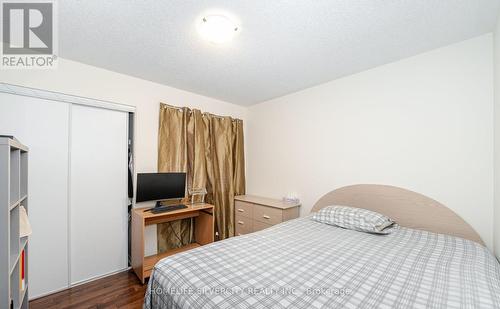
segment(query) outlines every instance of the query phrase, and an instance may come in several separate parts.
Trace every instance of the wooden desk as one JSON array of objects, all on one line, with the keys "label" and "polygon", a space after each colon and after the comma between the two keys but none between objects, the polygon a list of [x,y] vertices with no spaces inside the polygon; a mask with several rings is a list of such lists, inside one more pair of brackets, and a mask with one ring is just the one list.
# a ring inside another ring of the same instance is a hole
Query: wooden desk
[{"label": "wooden desk", "polygon": [[[132,209],[131,243],[132,241],[131,260],[132,267],[142,283],[151,275],[152,270],[155,264],[161,259],[171,255],[185,251],[210,243],[214,242],[214,218],[213,214],[214,206],[210,204],[198,204],[194,205],[187,205],[188,208],[167,212],[156,214],[152,213],[146,209]],[[149,256],[144,256],[144,233],[146,225],[158,224],[187,218],[194,218],[194,236],[195,242],[180,248],[173,249],[165,252]]]}]

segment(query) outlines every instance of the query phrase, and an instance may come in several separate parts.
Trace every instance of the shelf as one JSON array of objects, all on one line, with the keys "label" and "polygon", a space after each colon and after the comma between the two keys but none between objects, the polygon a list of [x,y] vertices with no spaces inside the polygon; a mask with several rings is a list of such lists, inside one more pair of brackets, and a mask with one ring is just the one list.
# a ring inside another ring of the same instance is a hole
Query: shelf
[{"label": "shelf", "polygon": [[162,259],[169,256],[186,251],[199,247],[200,247],[200,244],[196,243],[192,243],[185,246],[178,248],[172,249],[162,253],[148,256],[145,257],[144,260],[143,266],[145,271],[152,269],[157,262]]},{"label": "shelf", "polygon": [[9,138],[2,137],[0,141],[0,144],[3,145],[8,145],[15,150],[19,150],[23,152],[28,152],[29,150],[29,148],[23,145],[19,142],[16,140]]},{"label": "shelf", "polygon": [[25,201],[25,200],[27,197],[27,195],[22,196],[19,200],[18,200],[15,202],[10,206],[10,210],[12,210],[24,201]]},{"label": "shelf", "polygon": [[11,211],[17,207],[20,203],[19,199],[18,201],[15,202],[11,205],[9,210]]},{"label": "shelf", "polygon": [[[28,309],[29,293],[27,285],[25,285],[23,290],[20,289],[20,270],[24,266],[25,282],[27,284],[28,278],[28,257],[29,241],[28,237],[20,238],[20,206],[28,207],[28,148],[22,145],[17,141],[7,138],[0,138],[0,175],[2,175],[0,193],[0,208],[5,210],[0,212],[0,225],[2,228],[0,240],[0,263],[2,263],[0,274],[0,308],[11,308],[11,300],[15,309]],[[21,252],[25,251],[25,262],[22,266],[21,259]]]},{"label": "shelf", "polygon": [[10,144],[11,148],[16,148],[14,149],[19,150],[23,152],[27,152],[29,150],[28,147],[27,147],[23,145],[17,141],[12,139],[10,139]]}]

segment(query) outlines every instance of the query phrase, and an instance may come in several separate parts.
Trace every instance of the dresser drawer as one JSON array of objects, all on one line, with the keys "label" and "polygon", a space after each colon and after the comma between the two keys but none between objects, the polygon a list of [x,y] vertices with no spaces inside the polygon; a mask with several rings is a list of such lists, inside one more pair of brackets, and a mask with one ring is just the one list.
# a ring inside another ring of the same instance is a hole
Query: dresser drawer
[{"label": "dresser drawer", "polygon": [[253,232],[253,223],[251,218],[244,217],[240,215],[236,215],[235,218],[235,236],[238,236],[246,234]]},{"label": "dresser drawer", "polygon": [[253,204],[239,201],[235,201],[235,215],[237,216],[241,216],[249,218],[252,218],[253,210],[254,205]]},{"label": "dresser drawer", "polygon": [[264,223],[272,225],[277,224],[282,222],[282,210],[277,208],[268,207],[260,205],[254,205],[253,214],[254,221],[255,220]]},{"label": "dresser drawer", "polygon": [[257,221],[254,221],[253,224],[253,231],[256,232],[270,227],[273,226],[273,225]]}]

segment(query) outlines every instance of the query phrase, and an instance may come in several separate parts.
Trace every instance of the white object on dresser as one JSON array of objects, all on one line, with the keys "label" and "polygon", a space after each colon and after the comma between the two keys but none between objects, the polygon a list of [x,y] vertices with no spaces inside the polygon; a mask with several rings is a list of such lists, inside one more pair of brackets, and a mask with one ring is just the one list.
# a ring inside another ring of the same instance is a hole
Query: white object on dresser
[{"label": "white object on dresser", "polygon": [[286,203],[281,200],[262,197],[249,195],[241,195],[235,197],[235,236],[238,236],[258,231],[282,222],[299,217],[299,211],[300,203]]}]

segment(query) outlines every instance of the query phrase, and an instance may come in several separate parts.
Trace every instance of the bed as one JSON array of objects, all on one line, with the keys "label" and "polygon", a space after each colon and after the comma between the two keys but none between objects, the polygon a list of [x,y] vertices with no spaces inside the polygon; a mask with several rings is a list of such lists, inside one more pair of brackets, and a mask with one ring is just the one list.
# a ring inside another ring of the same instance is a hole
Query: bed
[{"label": "bed", "polygon": [[368,209],[393,217],[401,226],[389,235],[376,235],[336,227],[311,220],[311,215],[282,223],[262,231],[221,241],[163,259],[155,266],[149,281],[144,304],[145,309],[163,308],[500,308],[500,265],[483,243],[474,229],[444,205],[420,194],[396,187],[377,185],[355,185],[332,191],[320,199],[311,211],[315,212],[326,206],[335,204]]}]

